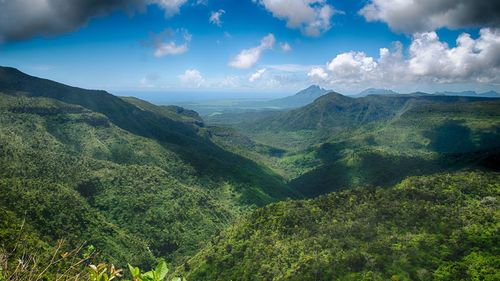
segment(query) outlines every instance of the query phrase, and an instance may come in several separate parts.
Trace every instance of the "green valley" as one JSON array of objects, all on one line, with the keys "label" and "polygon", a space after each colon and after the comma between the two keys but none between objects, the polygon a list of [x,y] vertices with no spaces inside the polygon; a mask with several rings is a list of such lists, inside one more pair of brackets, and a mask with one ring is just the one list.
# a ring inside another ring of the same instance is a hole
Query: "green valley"
[{"label": "green valley", "polygon": [[[128,262],[140,265],[152,265],[156,256],[176,263],[198,250],[202,242],[233,222],[239,215],[264,204],[281,199],[299,197],[296,193],[287,188],[283,180],[268,169],[244,158],[222,149],[211,142],[201,120],[192,112],[179,112],[179,108],[159,107],[138,100],[122,99],[103,92],[87,91],[28,76],[12,69],[3,68],[0,74],[0,156],[1,193],[0,197],[2,216],[7,216],[8,233],[14,233],[22,220],[33,229],[36,244],[43,242],[53,246],[58,239],[64,239],[69,243],[68,247],[75,247],[84,242],[97,248],[102,257],[122,266]],[[4,250],[14,247],[13,241],[2,243]]]},{"label": "green valley", "polygon": [[[5,280],[29,280],[30,270],[47,279],[90,278],[95,274],[117,270],[111,264],[123,269],[129,264],[148,270],[155,267],[170,279],[180,275],[190,280],[495,280],[498,276],[498,224],[500,128],[500,100],[471,97],[436,96],[419,93],[408,95],[373,95],[353,99],[337,93],[319,93],[317,99],[300,108],[225,113],[216,118],[201,117],[197,112],[176,106],[156,105],[134,97],[118,97],[103,91],[85,90],[30,76],[12,68],[0,68],[0,266]],[[148,279],[132,267],[124,276]],[[310,88],[301,95],[314,96]],[[61,259],[54,263],[54,253],[61,255]],[[43,264],[52,265],[45,270],[38,269]],[[165,260],[172,270],[167,274]],[[106,262],[94,268],[87,265]],[[77,261],[75,266],[66,255]]]}]

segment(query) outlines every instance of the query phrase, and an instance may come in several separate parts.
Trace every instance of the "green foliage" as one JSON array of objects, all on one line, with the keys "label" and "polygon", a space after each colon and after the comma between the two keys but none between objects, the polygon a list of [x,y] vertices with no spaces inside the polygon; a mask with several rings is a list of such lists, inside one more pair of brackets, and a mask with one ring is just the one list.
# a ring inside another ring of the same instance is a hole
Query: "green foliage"
[{"label": "green foliage", "polygon": [[[86,241],[98,248],[101,259],[122,266],[128,262],[148,267],[160,256],[178,264],[189,254],[194,254],[205,241],[226,227],[240,214],[255,207],[287,197],[296,197],[295,193],[288,189],[281,178],[268,169],[219,147],[206,138],[198,117],[189,111],[170,107],[158,107],[138,100],[126,101],[101,91],[88,91],[28,76],[12,69],[0,68],[0,90],[8,94],[0,94],[0,200],[2,208],[17,219],[21,217],[38,237],[32,239],[53,246],[58,239],[65,238],[70,246],[75,247]],[[3,245],[5,250],[11,250],[16,242],[9,239]]]},{"label": "green foliage", "polygon": [[[84,90],[29,76],[13,69],[0,67],[0,149],[0,280],[79,280],[106,281],[120,279],[121,271],[113,266],[123,267],[127,262],[148,269],[160,258],[181,266],[169,277],[166,262],[160,262],[154,270],[142,273],[138,267],[129,266],[133,280],[185,280],[177,276],[188,276],[190,280],[499,280],[498,209],[500,175],[490,171],[498,169],[500,128],[499,101],[468,98],[409,96],[350,98],[334,93],[321,97],[309,106],[289,112],[263,112],[240,115],[236,120],[249,119],[253,121],[237,125],[242,131],[205,125],[196,112],[173,106],[157,106],[135,98],[119,98],[102,91]],[[306,201],[287,201],[264,206],[288,198],[313,197],[348,187],[355,188]],[[467,169],[487,171],[417,177],[407,177]],[[85,265],[97,260],[103,262],[82,271]]]},{"label": "green foliage", "polygon": [[97,265],[90,265],[89,268],[89,281],[109,281],[117,278],[121,276],[120,272],[122,271],[118,269],[116,269],[114,265],[109,265],[102,263]]},{"label": "green foliage", "polygon": [[342,191],[308,201],[287,201],[269,205],[255,212],[214,238],[212,243],[176,271],[184,273],[190,280],[494,280],[498,278],[499,252],[498,236],[500,231],[498,203],[500,199],[500,173],[467,172],[455,174],[441,174],[423,177],[412,177],[389,189],[359,189]]},{"label": "green foliage", "polygon": [[164,280],[169,270],[165,262],[163,261],[159,263],[155,269],[144,273],[141,273],[139,268],[134,267],[129,264],[128,266],[134,281],[160,281]]},{"label": "green foliage", "polygon": [[217,140],[228,147],[233,146],[233,151],[265,164],[288,179],[290,187],[307,197],[313,197],[345,188],[364,186],[391,186],[409,176],[430,174],[438,172],[461,170],[467,168],[490,170],[498,170],[500,147],[500,101],[496,99],[465,98],[415,95],[381,96],[372,96],[356,99],[333,93],[324,96],[308,106],[291,111],[278,113],[236,125],[242,135],[252,142],[282,149],[281,154],[271,157],[255,147],[247,146],[230,135],[224,136],[225,140]]},{"label": "green foliage", "polygon": [[[140,268],[128,264],[129,271],[133,281],[162,281],[166,279],[168,274],[169,270],[165,261],[160,261],[157,265],[155,269],[142,273],[141,272]],[[114,268],[114,265],[109,265],[102,263],[96,266],[94,265],[89,265],[89,281],[108,281],[122,276],[122,270]],[[185,279],[181,277],[173,277],[168,280],[175,281],[185,281]]]}]

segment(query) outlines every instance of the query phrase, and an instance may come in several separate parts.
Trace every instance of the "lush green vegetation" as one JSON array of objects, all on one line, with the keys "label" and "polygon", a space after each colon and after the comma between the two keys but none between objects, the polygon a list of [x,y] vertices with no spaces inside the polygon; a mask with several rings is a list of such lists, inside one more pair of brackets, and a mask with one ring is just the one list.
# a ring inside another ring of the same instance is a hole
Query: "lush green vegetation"
[{"label": "lush green vegetation", "polygon": [[258,146],[272,147],[281,154],[270,155],[258,149],[253,150],[254,154],[248,153],[247,142],[227,134],[225,143],[229,143],[235,147],[232,151],[249,157],[268,166],[289,180],[289,186],[306,196],[312,197],[348,187],[371,186],[391,186],[408,176],[458,170],[471,167],[486,170],[499,170],[498,157],[500,150],[500,100],[420,95],[396,96],[372,96],[356,99],[343,96],[334,92],[320,98],[308,106],[287,112],[275,114],[235,125],[240,133]]},{"label": "lush green vegetation", "polygon": [[498,240],[500,229],[499,216],[500,174],[465,172],[457,174],[444,174],[422,177],[412,177],[389,189],[372,188],[343,191],[307,201],[287,201],[269,205],[246,217],[214,239],[211,244],[178,269],[190,280],[498,280],[500,261]]},{"label": "lush green vegetation", "polygon": [[[83,90],[28,76],[14,70],[2,68],[0,75],[0,88],[6,91],[0,94],[0,210],[2,216],[9,218],[2,229],[11,234],[19,230],[19,222],[23,222],[33,235],[28,244],[45,245],[48,251],[61,239],[66,240],[67,248],[75,248],[85,241],[98,249],[102,259],[121,266],[130,262],[147,268],[154,263],[156,257],[162,257],[175,264],[197,251],[205,241],[232,223],[240,214],[273,201],[298,196],[287,188],[283,180],[269,169],[228,151],[212,143],[208,131],[195,113],[174,107],[159,107],[136,100],[123,100],[103,92]],[[15,239],[1,239],[0,245],[1,252],[8,252],[15,248]]]},{"label": "lush green vegetation", "polygon": [[[196,112],[173,106],[159,106],[134,98],[119,98],[105,92],[80,89],[29,76],[10,68],[0,68],[0,280],[116,280],[129,263],[144,269],[152,268],[164,259],[173,267],[183,264],[169,278],[188,275],[188,280],[389,280],[496,280],[498,266],[498,214],[500,131],[500,101],[452,97],[404,96],[382,96],[353,99],[334,93],[322,97],[306,107],[286,112],[253,112],[235,116],[234,128],[206,125]],[[166,275],[166,263],[161,262],[156,269],[145,273],[132,266],[124,278],[136,280],[162,280]],[[405,178],[474,168],[477,172]],[[289,200],[317,196],[347,188],[355,188],[308,201]],[[317,94],[306,92],[292,102],[302,102]]]}]

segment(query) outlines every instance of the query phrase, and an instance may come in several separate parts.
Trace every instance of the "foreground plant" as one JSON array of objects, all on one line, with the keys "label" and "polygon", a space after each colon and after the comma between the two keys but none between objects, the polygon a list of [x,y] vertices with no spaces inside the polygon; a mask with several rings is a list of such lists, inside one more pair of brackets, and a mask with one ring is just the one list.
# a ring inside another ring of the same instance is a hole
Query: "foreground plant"
[{"label": "foreground plant", "polygon": [[[140,269],[129,264],[128,266],[132,277],[132,281],[164,281],[169,271],[166,262],[161,261],[156,268],[150,271],[142,273]],[[110,265],[103,263],[98,264],[100,265],[89,265],[89,281],[109,281],[115,279],[117,279],[122,276],[122,269],[116,269],[114,265]],[[173,281],[187,281],[183,278],[179,277],[175,277],[170,280]]]},{"label": "foreground plant", "polygon": [[121,277],[121,274],[122,270],[117,268],[113,265],[112,264],[108,266],[108,265],[104,263],[101,263],[96,266],[97,265],[90,265],[89,268],[89,280],[92,281],[108,281]]}]

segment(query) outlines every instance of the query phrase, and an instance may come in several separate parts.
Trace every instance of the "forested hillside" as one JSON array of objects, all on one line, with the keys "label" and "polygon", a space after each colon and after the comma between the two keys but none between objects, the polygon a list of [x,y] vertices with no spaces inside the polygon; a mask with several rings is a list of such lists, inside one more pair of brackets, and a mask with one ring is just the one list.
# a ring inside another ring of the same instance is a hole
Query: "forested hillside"
[{"label": "forested hillside", "polygon": [[[168,278],[179,275],[195,280],[456,280],[464,279],[495,280],[497,267],[498,197],[500,137],[500,102],[492,99],[417,95],[403,96],[372,96],[354,99],[333,92],[304,107],[286,112],[271,112],[228,127],[207,125],[196,112],[175,106],[158,106],[133,97],[117,97],[103,91],[85,90],[30,76],[11,68],[0,68],[0,269],[10,276],[28,276],[35,266],[49,265],[47,270],[36,271],[40,277],[51,279],[63,276],[85,276],[87,263],[105,262],[123,268],[129,263],[148,270],[163,260],[178,270]],[[72,266],[66,256],[80,257],[84,262]],[[54,263],[55,252],[62,257]],[[313,200],[293,201],[319,197]]]},{"label": "forested hillside", "polygon": [[249,154],[241,137],[237,138],[231,134],[216,140],[222,144],[232,144],[232,150],[267,165],[289,180],[290,187],[306,196],[313,197],[344,188],[362,186],[390,186],[411,175],[423,175],[447,171],[455,171],[467,168],[475,168],[485,170],[498,170],[500,166],[500,100],[490,99],[421,95],[375,96],[354,99],[334,92],[317,99],[314,103],[298,109],[263,117],[234,125],[234,129],[254,143],[253,147],[264,146],[271,147],[280,153],[270,154],[260,150],[254,150],[258,154]]},{"label": "forested hillside", "polygon": [[16,70],[3,68],[0,76],[0,121],[0,207],[9,238],[1,243],[3,250],[10,250],[16,241],[10,234],[15,233],[22,222],[30,229],[34,244],[54,245],[58,239],[66,239],[68,248],[76,247],[85,241],[99,250],[103,258],[122,265],[128,262],[139,265],[151,265],[158,256],[175,263],[197,250],[204,241],[230,224],[243,212],[274,201],[298,195],[286,187],[283,180],[268,169],[235,154],[229,152],[212,143],[202,122],[196,114],[174,107],[158,107],[138,100],[122,99],[103,92],[82,90],[24,75]]},{"label": "forested hillside", "polygon": [[191,280],[499,280],[499,221],[500,177],[498,173],[484,173],[466,172],[455,174],[440,174],[424,177],[411,177],[389,189],[357,189],[333,193],[313,200],[281,202],[267,206],[246,217],[213,239],[211,244],[178,269]]}]

